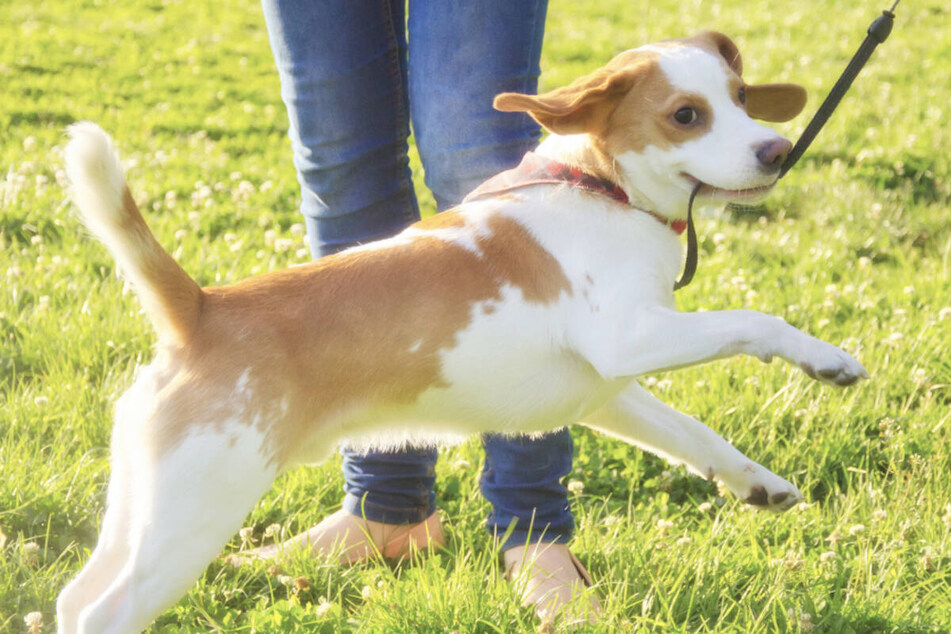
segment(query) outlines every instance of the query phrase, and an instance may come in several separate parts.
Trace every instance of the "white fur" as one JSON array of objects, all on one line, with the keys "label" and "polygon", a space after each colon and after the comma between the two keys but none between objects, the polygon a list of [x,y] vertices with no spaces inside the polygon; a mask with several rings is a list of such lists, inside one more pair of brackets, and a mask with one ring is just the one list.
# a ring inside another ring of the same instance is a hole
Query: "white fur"
[{"label": "white fur", "polygon": [[125,178],[114,147],[111,138],[96,125],[88,122],[81,122],[68,127],[71,138],[64,151],[66,171],[70,185],[70,195],[82,215],[84,224],[104,242],[109,242],[115,226],[122,220],[123,193],[125,188]]}]

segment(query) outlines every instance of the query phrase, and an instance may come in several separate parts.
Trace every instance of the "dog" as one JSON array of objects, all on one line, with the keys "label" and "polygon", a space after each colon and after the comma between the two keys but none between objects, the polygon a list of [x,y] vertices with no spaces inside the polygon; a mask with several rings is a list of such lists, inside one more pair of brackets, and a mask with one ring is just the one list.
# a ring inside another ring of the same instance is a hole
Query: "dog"
[{"label": "dog", "polygon": [[751,460],[706,426],[659,401],[638,384],[637,377],[746,353],[766,362],[780,356],[822,382],[846,387],[869,374],[847,353],[768,315],[750,310],[680,313],[674,309],[673,287],[683,258],[679,234],[694,187],[702,198],[759,201],[775,184],[790,142],[753,120],[786,121],[802,111],[806,92],[793,84],[745,85],[738,48],[727,36],[710,31],[622,52],[603,67],[546,95],[499,94],[496,109],[529,114],[551,133],[521,167],[487,182],[457,208],[418,222],[394,237],[355,247],[318,261],[218,288],[201,288],[156,241],[136,206],[109,136],[91,123],[74,124],[65,154],[72,197],[90,231],[104,243],[135,290],[157,333],[156,355],[116,405],[107,507],[98,544],[82,571],[61,593],[57,605],[59,632],[110,633],[139,631],[188,590],[281,472],[298,464],[323,462],[341,442],[370,448],[453,441],[480,432],[535,434],[579,422],[721,482],[742,501],[781,511],[804,499],[794,485]]}]

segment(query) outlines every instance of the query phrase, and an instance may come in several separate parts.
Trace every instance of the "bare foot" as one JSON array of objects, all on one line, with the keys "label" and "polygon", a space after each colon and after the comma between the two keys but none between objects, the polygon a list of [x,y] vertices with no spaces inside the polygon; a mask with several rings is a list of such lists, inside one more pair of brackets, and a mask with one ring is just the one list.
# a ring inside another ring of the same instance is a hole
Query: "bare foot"
[{"label": "bare foot", "polygon": [[367,520],[341,509],[307,531],[278,544],[273,544],[233,555],[232,561],[253,559],[270,560],[301,548],[308,548],[315,554],[338,554],[338,562],[342,564],[353,564],[380,555],[388,559],[401,559],[409,555],[413,549],[424,550],[443,547],[445,540],[438,513],[434,513],[425,520],[416,524],[396,525]]},{"label": "bare foot", "polygon": [[[509,549],[502,553],[508,579],[513,583],[521,596],[523,605],[534,605],[536,613],[542,620],[543,626],[552,622],[574,595],[593,584],[587,572],[565,545],[554,543],[538,543]],[[567,619],[566,623],[594,623],[601,607],[593,594],[586,608],[561,616]]]}]

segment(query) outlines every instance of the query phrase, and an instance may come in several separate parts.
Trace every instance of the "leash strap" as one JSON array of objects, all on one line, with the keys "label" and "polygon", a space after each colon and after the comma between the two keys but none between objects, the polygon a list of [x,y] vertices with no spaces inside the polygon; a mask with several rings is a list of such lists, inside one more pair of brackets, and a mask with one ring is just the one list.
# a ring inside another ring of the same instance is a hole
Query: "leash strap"
[{"label": "leash strap", "polygon": [[892,29],[895,16],[894,11],[900,0],[896,0],[891,9],[883,11],[881,16],[875,19],[868,29],[866,38],[810,122],[781,167],[779,178],[782,178],[801,157],[825,124],[877,46],[886,40]]},{"label": "leash strap", "polygon": [[674,285],[674,291],[678,290],[691,282],[697,269],[698,259],[698,252],[697,237],[692,214],[692,209],[694,200],[702,187],[703,183],[697,183],[692,192],[688,203],[687,226],[687,251],[685,265],[680,280],[676,281]]}]

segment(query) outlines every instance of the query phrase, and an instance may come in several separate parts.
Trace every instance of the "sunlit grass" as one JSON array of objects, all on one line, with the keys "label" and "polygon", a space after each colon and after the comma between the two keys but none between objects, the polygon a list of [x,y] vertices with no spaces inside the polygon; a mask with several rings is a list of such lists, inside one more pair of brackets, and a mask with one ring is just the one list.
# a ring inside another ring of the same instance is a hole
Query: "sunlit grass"
[{"label": "sunlit grass", "polygon": [[[579,525],[573,548],[590,567],[605,613],[598,631],[837,632],[934,632],[951,630],[951,279],[948,166],[951,40],[947,7],[933,2],[901,4],[894,34],[873,58],[817,142],[760,213],[742,215],[706,208],[699,219],[701,261],[696,280],[677,297],[683,310],[749,307],[771,312],[856,354],[874,378],[846,392],[820,386],[790,367],[737,359],[648,379],[650,390],[671,404],[698,417],[805,492],[808,503],[783,515],[760,514],[718,494],[717,488],[636,450],[577,428],[572,500]],[[115,135],[127,163],[130,183],[158,237],[202,284],[223,284],[307,260],[284,112],[258,4],[68,2],[0,4],[0,328],[0,631],[27,632],[26,616],[37,611],[50,632],[56,594],[87,558],[103,515],[111,405],[150,354],[153,337],[135,299],[114,276],[114,262],[81,228],[65,203],[60,148],[67,123],[91,118]],[[476,441],[443,452],[436,492],[449,529],[447,551],[396,570],[378,562],[347,569],[305,558],[291,559],[278,576],[259,565],[237,570],[214,562],[191,592],[153,626],[153,631],[516,632],[533,628],[532,612],[520,607],[498,569],[495,549],[482,526],[487,508],[477,491],[480,447]],[[801,2],[553,2],[543,57],[543,89],[561,85],[630,46],[713,27],[736,38],[752,82],[797,81],[811,92],[806,115],[779,128],[794,138],[846,63],[881,6],[837,0]],[[258,542],[275,522],[286,535],[310,526],[339,505],[341,478],[338,461],[285,474],[245,521]]]}]

